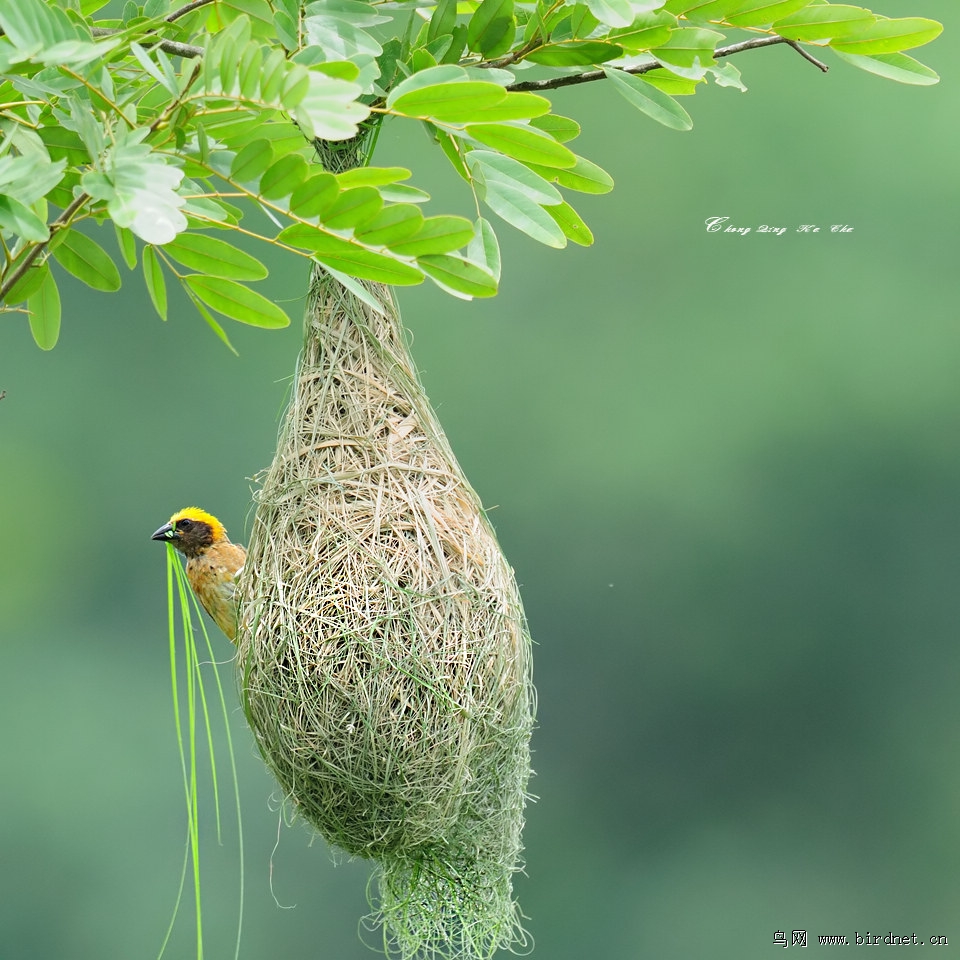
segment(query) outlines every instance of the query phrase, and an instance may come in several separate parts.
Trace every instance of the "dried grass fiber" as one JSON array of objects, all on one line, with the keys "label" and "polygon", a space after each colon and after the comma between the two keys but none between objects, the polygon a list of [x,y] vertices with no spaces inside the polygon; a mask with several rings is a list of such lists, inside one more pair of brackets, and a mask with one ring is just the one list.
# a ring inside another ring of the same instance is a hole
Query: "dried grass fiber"
[{"label": "dried grass fiber", "polygon": [[489,957],[499,948],[525,944],[512,891],[512,876],[519,867],[534,707],[530,641],[515,580],[479,502],[454,457],[417,376],[392,295],[383,285],[365,285],[384,310],[379,311],[327,275],[316,271],[307,310],[305,345],[275,457],[259,492],[244,577],[238,657],[246,712],[261,751],[294,808],[330,842],[355,855],[378,861],[375,920],[382,923],[386,949],[403,957]]}]

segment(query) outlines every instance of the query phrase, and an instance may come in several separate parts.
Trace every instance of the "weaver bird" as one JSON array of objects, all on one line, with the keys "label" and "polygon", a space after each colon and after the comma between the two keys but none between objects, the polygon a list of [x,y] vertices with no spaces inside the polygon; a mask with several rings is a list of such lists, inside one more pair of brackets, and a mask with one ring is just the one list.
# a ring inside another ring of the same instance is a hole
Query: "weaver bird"
[{"label": "weaver bird", "polygon": [[236,596],[236,580],[243,568],[246,557],[245,547],[230,541],[223,525],[216,517],[197,507],[190,507],[178,511],[151,536],[153,540],[171,543],[176,549],[187,557],[186,574],[194,592],[205,609],[228,638],[235,643],[238,630],[238,612]]}]

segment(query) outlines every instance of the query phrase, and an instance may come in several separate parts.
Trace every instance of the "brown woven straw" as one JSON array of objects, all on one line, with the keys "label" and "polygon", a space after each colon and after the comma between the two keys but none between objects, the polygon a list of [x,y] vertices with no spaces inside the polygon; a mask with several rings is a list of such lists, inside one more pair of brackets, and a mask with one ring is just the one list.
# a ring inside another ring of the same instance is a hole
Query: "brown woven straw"
[{"label": "brown woven straw", "polygon": [[386,947],[402,956],[481,957],[525,941],[512,893],[512,874],[518,869],[534,707],[530,641],[515,581],[477,497],[462,474],[416,374],[390,290],[370,283],[363,298],[317,270],[308,305],[305,344],[276,455],[259,492],[242,592],[238,664],[246,712],[260,749],[295,810],[335,846],[379,862],[376,919],[383,924]]}]

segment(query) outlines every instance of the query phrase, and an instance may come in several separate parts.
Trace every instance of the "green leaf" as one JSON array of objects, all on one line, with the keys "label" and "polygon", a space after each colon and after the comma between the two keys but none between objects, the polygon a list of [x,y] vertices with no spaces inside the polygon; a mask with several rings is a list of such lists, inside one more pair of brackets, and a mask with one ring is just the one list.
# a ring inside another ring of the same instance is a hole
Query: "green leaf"
[{"label": "green leaf", "polygon": [[431,17],[427,36],[428,42],[443,36],[450,35],[456,22],[457,12],[457,0],[440,0],[435,8]]},{"label": "green leaf", "polygon": [[317,0],[306,5],[303,23],[306,43],[318,50],[326,61],[349,60],[357,63],[379,57],[384,49],[375,35],[363,28],[389,22],[390,17],[380,15],[380,8],[368,2],[358,2],[354,0]]},{"label": "green leaf", "polygon": [[367,27],[389,22],[390,17],[382,14],[377,7],[365,0],[316,0],[308,3],[305,11],[308,16],[326,16],[347,21],[361,27]]},{"label": "green leaf", "polygon": [[102,247],[89,237],[74,228],[62,232],[53,254],[56,259],[64,269],[92,288],[107,292],[114,292],[120,288],[121,280],[119,272],[111,257]]},{"label": "green leaf", "polygon": [[474,176],[487,183],[496,180],[504,182],[529,196],[536,204],[547,205],[562,202],[562,196],[551,184],[525,164],[504,155],[475,149],[468,154],[467,162]]},{"label": "green leaf", "polygon": [[[309,92],[311,83],[309,70],[295,64],[288,68],[284,81],[280,97],[286,108],[291,109],[300,103]],[[327,76],[333,76],[336,74],[330,68],[333,64],[318,64],[316,68]],[[354,69],[347,71],[351,74],[350,80],[355,79],[355,65],[350,64]],[[347,79],[344,75],[341,79]]]},{"label": "green leaf", "polygon": [[673,97],[694,95],[699,85],[705,81],[702,77],[698,79],[692,79],[680,76],[663,68],[649,71],[643,75],[648,83]]},{"label": "green leaf", "polygon": [[930,68],[909,56],[901,53],[893,53],[868,56],[861,56],[844,53],[835,49],[834,53],[842,60],[858,68],[885,78],[912,85],[931,85],[939,82],[939,75]]},{"label": "green leaf", "polygon": [[411,265],[388,256],[367,249],[358,243],[322,232],[302,224],[295,224],[281,231],[276,240],[310,251],[318,261],[351,276],[372,280],[392,285],[410,285],[422,282],[424,273]]},{"label": "green leaf", "polygon": [[567,238],[582,246],[588,246],[592,244],[594,239],[593,234],[579,215],[567,202],[561,204],[547,207],[544,210],[554,219]]},{"label": "green leaf", "polygon": [[714,62],[713,55],[716,45],[724,39],[723,35],[712,30],[690,27],[672,31],[669,41],[662,46],[653,49],[653,54],[657,60],[669,68],[674,67],[703,70]]},{"label": "green leaf", "polygon": [[742,81],[740,70],[732,63],[727,60],[709,68],[709,72],[714,76],[714,80],[717,85],[723,87],[731,87],[739,90],[742,92],[747,92],[747,88]]},{"label": "green leaf", "polygon": [[215,334],[235,355],[239,355],[228,338],[226,333],[223,328],[212,315],[205,305],[201,301],[188,287],[186,293],[193,304],[202,317]]},{"label": "green leaf", "polygon": [[529,162],[552,167],[573,167],[577,159],[572,151],[555,140],[547,134],[524,125],[514,124],[482,123],[469,125],[465,128],[468,135],[483,144],[523,162]]},{"label": "green leaf", "polygon": [[475,224],[475,234],[467,249],[467,255],[468,259],[482,266],[499,283],[501,272],[501,258],[499,244],[494,230],[490,222],[483,217],[479,217]]},{"label": "green leaf", "polygon": [[466,49],[468,28],[467,24],[459,24],[452,29],[451,34],[451,41],[449,47],[442,57],[441,63],[450,64],[454,64],[458,62]]},{"label": "green leaf", "polygon": [[549,113],[552,104],[547,98],[539,95],[527,92],[508,92],[505,99],[491,106],[484,108],[479,119],[485,122],[489,122],[530,119],[543,116]]},{"label": "green leaf", "polygon": [[[248,43],[241,56],[238,69],[238,83],[240,96],[246,99],[252,100],[256,99],[260,89],[260,80],[263,63],[263,49],[256,43]],[[308,82],[305,74],[300,74],[304,83]],[[299,97],[297,99],[290,102],[299,102]]]},{"label": "green leaf", "polygon": [[371,221],[380,211],[383,205],[383,200],[379,191],[375,187],[362,186],[348,189],[340,193],[336,199],[324,213],[323,218],[324,226],[333,229],[342,229],[357,228]]},{"label": "green leaf", "polygon": [[55,67],[62,66],[72,67],[76,70],[85,67],[93,61],[97,60],[123,42],[121,37],[111,37],[98,41],[73,39],[60,42],[44,47],[34,55],[34,59],[46,65]]},{"label": "green leaf", "polygon": [[550,168],[531,165],[531,169],[549,182],[555,182],[564,187],[584,193],[593,194],[604,194],[613,189],[614,182],[611,176],[596,164],[582,157],[577,156],[575,167],[567,169]]},{"label": "green leaf", "polygon": [[493,297],[497,291],[497,282],[486,270],[466,259],[447,255],[418,257],[418,263],[423,271],[440,286],[452,292],[463,294],[469,297]]},{"label": "green leaf", "polygon": [[668,12],[677,16],[683,15],[687,20],[699,22],[706,22],[710,20],[722,20],[731,11],[737,8],[739,0],[668,0],[664,8]]},{"label": "green leaf", "polygon": [[167,300],[166,287],[161,264],[152,245],[148,245],[143,248],[142,264],[146,286],[151,300],[156,311],[162,320],[167,320]]},{"label": "green leaf", "polygon": [[403,184],[392,184],[380,187],[380,193],[383,200],[388,202],[421,203],[428,201],[430,199],[430,195],[424,191],[414,187]]},{"label": "green leaf", "polygon": [[922,18],[900,18],[896,19],[879,19],[841,40],[835,39],[831,40],[831,47],[839,52],[858,55],[872,55],[893,53],[923,45],[935,39],[943,30],[942,24],[933,20]]},{"label": "green leaf", "polygon": [[38,266],[34,262],[13,286],[8,293],[6,299],[7,304],[19,303],[27,300],[37,292],[44,283],[46,275],[49,271],[49,266],[45,263]]},{"label": "green leaf", "polygon": [[231,165],[230,177],[240,183],[255,182],[274,161],[274,151],[270,142],[265,139],[256,139],[247,143],[236,155]]},{"label": "green leaf", "polygon": [[469,180],[470,176],[465,164],[463,155],[464,145],[459,139],[455,139],[452,135],[434,125],[431,125],[434,138],[453,167],[457,174],[465,180]]},{"label": "green leaf", "polygon": [[50,156],[54,160],[64,159],[71,167],[91,161],[83,141],[76,132],[57,125],[43,127],[38,133],[47,148]]},{"label": "green leaf", "polygon": [[339,186],[335,176],[327,172],[322,172],[312,176],[297,188],[290,197],[289,205],[292,213],[300,218],[307,219],[319,216],[334,202],[339,193]]},{"label": "green leaf", "polygon": [[82,35],[62,10],[37,0],[0,0],[0,24],[9,41],[22,57],[31,57],[60,43],[82,39]]},{"label": "green leaf", "polygon": [[[588,39],[598,30],[600,23],[585,3],[573,3],[569,23],[565,29],[569,29],[570,35],[569,39]],[[568,39],[568,37],[561,35],[555,39]],[[548,17],[548,22],[552,19]]]},{"label": "green leaf", "polygon": [[369,116],[369,107],[356,101],[364,90],[359,84],[323,74],[319,68],[309,71],[309,88],[302,100],[290,111],[305,136],[311,139],[344,140],[356,136],[359,124]]},{"label": "green leaf", "polygon": [[[274,48],[266,57],[260,72],[260,100],[265,103],[277,103],[286,78],[288,63],[282,50]],[[231,63],[230,68],[237,69],[237,63]],[[224,89],[228,90],[228,85],[224,82]]]},{"label": "green leaf", "polygon": [[163,251],[188,268],[204,272],[212,276],[239,280],[252,281],[265,278],[268,274],[267,268],[256,258],[221,239],[201,233],[185,232],[180,234],[172,241],[163,246]]},{"label": "green leaf", "polygon": [[261,196],[267,199],[277,199],[289,195],[307,179],[310,169],[305,159],[300,154],[289,154],[280,158],[271,165],[261,177],[258,192]]},{"label": "green leaf", "polygon": [[676,18],[663,10],[639,17],[628,27],[611,31],[607,38],[622,47],[626,52],[637,53],[668,43],[672,30],[677,24]]},{"label": "green leaf", "polygon": [[461,217],[442,215],[428,218],[423,221],[420,231],[411,238],[389,244],[391,251],[398,255],[419,257],[425,255],[445,254],[460,249],[469,243],[474,237],[473,223]]},{"label": "green leaf", "polygon": [[[208,49],[209,70],[205,67],[206,87],[208,91],[216,91],[231,95],[238,93],[236,82],[241,53],[250,39],[249,20],[245,20],[233,23],[233,28],[222,31],[213,41]],[[266,81],[269,72],[264,70],[262,78]],[[265,95],[264,100],[270,100]]]},{"label": "green leaf", "polygon": [[298,12],[293,15],[284,10],[276,9],[274,16],[274,24],[278,40],[287,50],[296,50],[300,47],[299,26],[299,17]]},{"label": "green leaf", "polygon": [[[49,162],[43,143],[29,128],[4,123],[4,131],[7,135],[0,148],[0,193],[13,196],[27,206],[32,205],[63,179],[66,163],[64,159],[54,164]],[[19,94],[13,94],[11,84],[4,84],[4,93],[19,98]],[[23,155],[18,156],[10,152],[11,145]],[[0,104],[5,110],[9,105],[0,100]]]},{"label": "green leaf", "polygon": [[464,68],[453,64],[432,67],[415,73],[404,80],[391,90],[387,97],[385,105],[390,110],[396,101],[409,93],[429,87],[437,87],[455,83],[468,81],[469,76]]},{"label": "green leaf", "polygon": [[505,53],[512,45],[516,28],[516,22],[514,16],[514,0],[482,0],[468,23],[467,45],[470,50],[477,51],[486,57],[492,59]]},{"label": "green leaf", "polygon": [[49,231],[45,222],[39,217],[26,205],[12,196],[0,194],[0,228],[11,231],[25,240],[35,242],[42,242],[47,240],[49,236]]},{"label": "green leaf", "polygon": [[222,198],[216,200],[209,196],[195,196],[188,199],[183,208],[184,213],[210,225],[237,225],[242,218],[242,211]]},{"label": "green leaf", "polygon": [[393,246],[393,244],[410,238],[420,230],[424,222],[424,216],[418,207],[411,204],[399,203],[385,207],[374,219],[356,231],[356,238],[369,246]]},{"label": "green leaf", "polygon": [[134,234],[128,229],[120,227],[114,224],[114,227],[118,245],[124,260],[130,270],[134,269],[137,263],[136,242]]},{"label": "green leaf", "polygon": [[292,122],[283,117],[279,112],[258,110],[255,116],[244,106],[234,110],[224,109],[223,113],[208,114],[204,119],[204,127],[209,135],[221,141],[227,149],[238,151],[253,139],[265,139],[271,142],[275,155],[301,151],[304,147],[304,133]]},{"label": "green leaf", "polygon": [[548,114],[530,120],[530,125],[535,127],[549,134],[557,141],[563,143],[574,139],[580,134],[581,128],[577,122],[569,118],[555,114]]},{"label": "green leaf", "polygon": [[804,42],[848,36],[877,19],[869,10],[857,6],[824,3],[811,5],[774,23],[773,30],[779,35],[791,40]]},{"label": "green leaf", "polygon": [[809,5],[810,0],[739,0],[732,12],[728,13],[724,19],[732,25],[741,27],[764,26],[771,24]]},{"label": "green leaf", "polygon": [[497,215],[533,239],[552,247],[561,248],[566,245],[566,239],[556,223],[528,193],[511,182],[487,178],[480,191],[482,198]]},{"label": "green leaf", "polygon": [[273,7],[282,5],[269,0],[220,0],[221,10],[229,10],[233,16],[246,13],[251,22],[251,34],[255,37],[273,39]]},{"label": "green leaf", "polygon": [[629,0],[586,0],[586,4],[593,16],[602,23],[612,27],[627,27],[634,21],[634,12]]},{"label": "green leaf", "polygon": [[526,55],[525,59],[538,64],[550,66],[572,66],[598,64],[611,60],[617,59],[623,55],[623,48],[616,44],[590,40],[582,41],[575,40],[563,42],[552,43],[539,47]]},{"label": "green leaf", "polygon": [[183,279],[184,283],[205,304],[212,309],[234,320],[263,328],[274,329],[288,326],[290,321],[285,312],[277,305],[262,295],[241,284],[229,279],[198,274],[188,274]]},{"label": "green leaf", "polygon": [[639,76],[631,75],[619,70],[605,67],[604,72],[615,88],[631,104],[653,119],[672,129],[681,130],[690,130],[694,124],[684,108],[670,97]]},{"label": "green leaf", "polygon": [[433,85],[412,91],[397,98],[392,105],[392,110],[404,116],[456,123],[482,121],[487,118],[487,111],[507,99],[507,91],[495,83],[483,81],[466,81]]},{"label": "green leaf", "polygon": [[27,300],[30,329],[36,343],[42,350],[51,350],[56,344],[59,337],[61,318],[61,303],[56,281],[51,271],[48,268],[39,287]]},{"label": "green leaf", "polygon": [[338,181],[341,187],[369,186],[378,186],[395,183],[409,178],[412,174],[409,169],[401,167],[360,167],[342,172],[336,175]]},{"label": "green leaf", "polygon": [[145,71],[174,97],[179,96],[179,90],[175,82],[171,85],[170,80],[163,72],[153,61],[150,57],[149,53],[138,43],[132,42],[129,47]]},{"label": "green leaf", "polygon": [[418,48],[412,51],[409,61],[409,68],[415,72],[424,72],[437,66],[436,58],[425,48]]}]

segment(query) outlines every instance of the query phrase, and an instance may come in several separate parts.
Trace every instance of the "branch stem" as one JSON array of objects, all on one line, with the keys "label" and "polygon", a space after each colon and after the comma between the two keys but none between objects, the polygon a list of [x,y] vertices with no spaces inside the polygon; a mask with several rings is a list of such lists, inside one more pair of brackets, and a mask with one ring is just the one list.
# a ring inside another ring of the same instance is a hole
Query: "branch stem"
[{"label": "branch stem", "polygon": [[787,44],[793,48],[798,54],[811,63],[819,68],[824,73],[828,72],[829,68],[827,65],[812,55],[796,41],[790,40],[786,40]]},{"label": "branch stem", "polygon": [[[796,50],[799,54],[825,72],[830,68],[810,55],[797,42],[775,35],[754,38],[719,48],[713,54],[714,58],[726,57],[749,50],[782,44],[787,44]],[[578,74],[561,76],[538,81],[522,81],[509,85],[506,89],[513,91],[529,91],[536,92],[605,79],[604,70],[594,70]],[[658,60],[623,69],[624,73],[640,75],[662,67]]]},{"label": "branch stem", "polygon": [[193,0],[193,2],[188,3],[184,6],[173,12],[165,18],[167,22],[174,22],[178,19],[194,11],[194,10],[214,2],[216,0]]},{"label": "branch stem", "polygon": [[[148,35],[140,40],[141,45],[145,47],[157,46],[169,55],[192,59],[203,55],[206,50],[202,47],[171,40],[156,39],[153,35]],[[91,34],[95,37],[106,37],[115,35],[121,31],[113,28],[91,27]],[[204,0],[204,2],[212,2],[212,0]]]},{"label": "branch stem", "polygon": [[54,234],[68,224],[85,203],[91,199],[90,194],[83,193],[76,197],[71,203],[50,225],[50,237],[43,241],[36,244],[26,255],[22,261],[0,287],[0,304],[4,301],[12,288],[22,278],[33,263],[47,247]]}]

